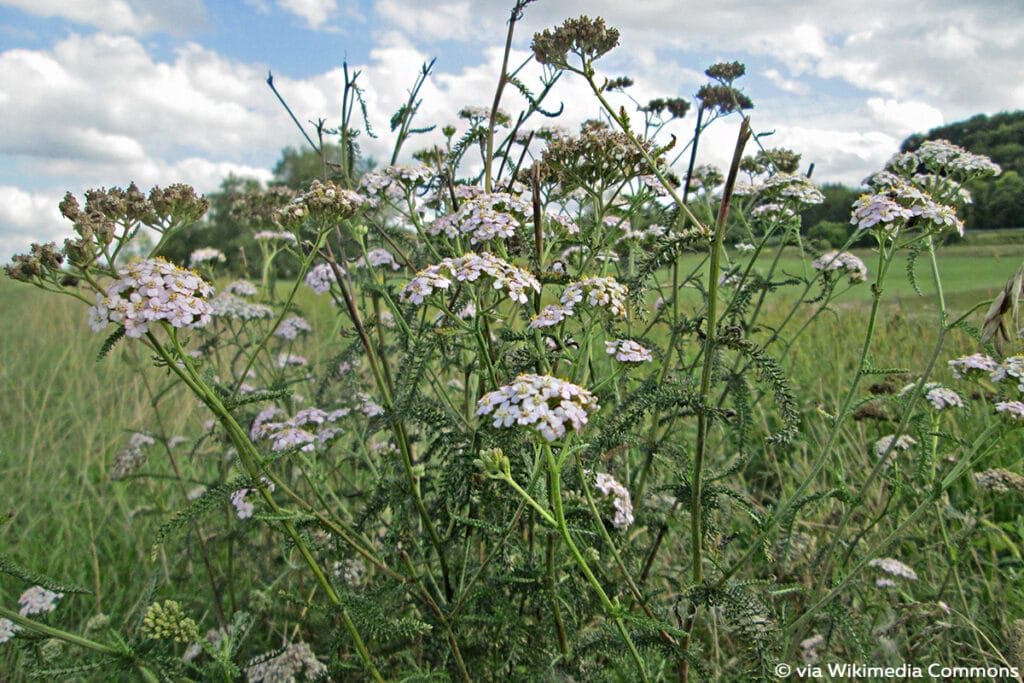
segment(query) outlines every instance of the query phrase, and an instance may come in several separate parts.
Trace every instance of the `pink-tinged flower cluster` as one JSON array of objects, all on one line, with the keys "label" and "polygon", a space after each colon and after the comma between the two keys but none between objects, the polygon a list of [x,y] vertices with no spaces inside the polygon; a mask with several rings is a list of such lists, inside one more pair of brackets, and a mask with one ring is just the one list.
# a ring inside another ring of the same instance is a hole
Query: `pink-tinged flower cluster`
[{"label": "pink-tinged flower cluster", "polygon": [[16,631],[20,630],[20,627],[11,620],[4,618],[0,618],[0,644],[6,643],[15,636]]},{"label": "pink-tinged flower cluster", "polygon": [[291,418],[281,421],[272,420],[283,412],[276,408],[269,408],[261,412],[254,420],[250,433],[252,439],[270,441],[272,452],[279,452],[295,448],[305,452],[313,452],[317,446],[325,445],[343,432],[342,428],[336,424],[339,420],[348,415],[351,411],[345,408],[328,411],[313,407],[300,410]]},{"label": "pink-tinged flower cluster", "polygon": [[[925,399],[931,403],[937,411],[949,407],[965,407],[962,398],[953,390],[936,383],[925,383],[924,390]],[[912,391],[916,384],[909,384],[902,389],[899,393],[900,397]]]},{"label": "pink-tinged flower cluster", "polygon": [[254,236],[255,241],[270,241],[297,242],[295,235],[289,232],[279,231],[269,231],[266,230],[257,232]]},{"label": "pink-tinged flower cluster", "polygon": [[270,319],[274,314],[273,310],[268,306],[247,301],[224,290],[210,301],[211,315],[215,317],[241,320]]},{"label": "pink-tinged flower cluster", "polygon": [[194,268],[199,264],[211,261],[224,262],[226,257],[221,251],[215,248],[202,248],[192,252],[189,261],[189,267]]},{"label": "pink-tinged flower cluster", "polygon": [[1024,402],[1017,401],[996,402],[995,407],[998,412],[1006,412],[1014,418],[1017,419],[1024,419]]},{"label": "pink-tinged flower cluster", "polygon": [[771,223],[778,223],[795,219],[797,215],[792,209],[782,203],[774,202],[768,202],[757,206],[751,211],[751,215],[764,221]]},{"label": "pink-tinged flower cluster", "polygon": [[630,492],[611,475],[606,473],[596,473],[595,478],[595,486],[603,495],[612,499],[615,512],[612,523],[618,530],[625,530],[634,523],[633,509]]},{"label": "pink-tinged flower cluster", "polygon": [[573,309],[571,306],[559,305],[547,305],[534,317],[529,325],[530,329],[537,329],[554,326],[563,322],[565,318],[573,314]]},{"label": "pink-tinged flower cluster", "polygon": [[952,371],[954,378],[959,379],[975,376],[979,374],[987,374],[991,375],[1001,369],[999,363],[987,355],[979,353],[976,353],[971,355],[948,361],[948,363]]},{"label": "pink-tinged flower cluster", "polygon": [[126,336],[133,338],[141,337],[148,331],[150,322],[166,322],[177,328],[206,326],[213,311],[205,298],[213,294],[213,288],[194,272],[180,268],[161,258],[132,261],[127,267],[117,271],[120,277],[102,293],[96,294],[96,305],[89,309],[89,325],[97,333],[111,323],[124,325]]},{"label": "pink-tinged flower cluster", "polygon": [[[896,451],[907,451],[917,444],[916,440],[908,435],[901,435],[897,438],[893,435],[888,435],[878,440],[875,445],[876,457],[882,458],[888,451],[890,454],[889,458],[890,464],[895,459]],[[895,444],[893,442],[895,437]]]},{"label": "pink-tinged flower cluster", "polygon": [[616,317],[625,318],[627,314],[626,302],[628,295],[628,287],[616,281],[614,277],[607,277],[592,277],[567,285],[560,299],[562,305],[572,309],[586,297],[586,303],[592,307],[606,308]]},{"label": "pink-tinged flower cluster", "polygon": [[526,426],[535,429],[547,442],[561,439],[566,433],[568,426],[578,433],[588,421],[588,413],[598,409],[597,398],[588,390],[555,377],[544,375],[522,374],[513,383],[480,397],[477,406],[477,415],[490,415],[494,427]]},{"label": "pink-tinged flower cluster", "polygon": [[973,177],[978,176],[998,175],[1002,172],[1000,166],[992,161],[989,157],[972,153],[946,140],[941,139],[924,141],[917,151],[917,156],[925,165],[928,169],[935,173],[954,174]]},{"label": "pink-tinged flower cluster", "polygon": [[[254,512],[254,504],[245,498],[250,492],[255,493],[257,489],[244,488],[236,491],[231,494],[231,504],[235,508],[238,519],[246,519],[251,518]],[[261,477],[260,482],[271,492],[275,491],[276,487],[274,483],[265,477]]]},{"label": "pink-tinged flower cluster", "polygon": [[53,611],[56,607],[57,601],[63,597],[63,593],[56,592],[48,590],[40,586],[33,586],[22,593],[18,600],[19,605],[22,605],[18,613],[22,616],[27,616],[46,613]]},{"label": "pink-tinged flower cluster", "polygon": [[580,233],[580,229],[577,223],[568,215],[559,213],[548,213],[547,216],[549,219],[552,226],[558,226],[568,234],[572,235]]},{"label": "pink-tinged flower cluster", "polygon": [[910,580],[918,580],[918,576],[912,568],[898,560],[891,558],[878,558],[871,560],[868,564],[872,567],[877,568],[890,575],[900,578]]},{"label": "pink-tinged flower cluster", "polygon": [[434,170],[426,165],[395,165],[365,174],[360,182],[360,186],[368,195],[375,196],[383,195],[393,201],[397,201],[403,198],[407,190],[429,184],[434,175]]},{"label": "pink-tinged flower cluster", "polygon": [[434,235],[443,232],[450,237],[460,235],[470,235],[471,244],[486,242],[499,238],[511,238],[517,229],[532,211],[531,204],[516,196],[508,193],[482,193],[464,202],[456,213],[440,218],[430,227],[429,232]]},{"label": "pink-tinged flower cluster", "polygon": [[849,276],[850,282],[863,282],[867,280],[867,267],[860,258],[848,252],[829,251],[812,262],[812,268],[827,273],[838,271],[845,271]]},{"label": "pink-tinged flower cluster", "polygon": [[278,337],[289,340],[296,340],[300,333],[313,331],[310,325],[305,319],[298,316],[292,316],[283,319],[274,334]]},{"label": "pink-tinged flower cluster", "polygon": [[317,295],[322,294],[330,290],[332,284],[338,282],[333,268],[328,264],[321,263],[314,266],[310,269],[305,278],[305,284],[313,290]]},{"label": "pink-tinged flower cluster", "polygon": [[276,367],[284,369],[289,366],[304,366],[308,365],[308,359],[299,355],[287,353],[280,353],[276,360]]},{"label": "pink-tinged flower cluster", "polygon": [[1019,391],[1024,392],[1024,356],[1010,356],[1004,359],[1000,367],[993,371],[991,375],[992,382],[1000,382],[1006,378],[1010,377],[1017,381],[1017,387]]},{"label": "pink-tinged flower cluster", "polygon": [[901,229],[909,224],[912,219],[916,219],[914,225],[940,233],[951,229],[963,236],[964,226],[953,208],[936,202],[930,195],[906,180],[889,172],[883,172],[874,176],[870,182],[876,187],[876,193],[863,195],[853,203],[853,211],[850,223],[862,230],[872,230],[889,239],[894,239]]},{"label": "pink-tinged flower cluster", "polygon": [[620,340],[605,341],[607,354],[614,356],[617,361],[624,363],[637,363],[654,360],[651,351],[633,340]]},{"label": "pink-tinged flower cluster", "polygon": [[824,200],[824,196],[820,189],[806,176],[781,173],[776,173],[765,180],[758,186],[757,191],[763,197],[786,203],[793,204],[801,208],[822,203]]},{"label": "pink-tinged flower cluster", "polygon": [[400,296],[402,300],[420,304],[436,290],[448,290],[453,280],[469,282],[474,282],[484,276],[493,281],[493,289],[504,289],[510,298],[520,303],[528,303],[528,289],[540,293],[540,283],[532,274],[489,253],[485,252],[480,254],[469,253],[461,257],[444,259],[438,264],[430,266],[420,272],[402,289]]},{"label": "pink-tinged flower cluster", "polygon": [[367,255],[356,262],[356,266],[361,268],[370,267],[379,267],[386,266],[393,270],[399,270],[401,267],[392,254],[385,249],[379,248],[368,251]]},{"label": "pink-tinged flower cluster", "polygon": [[246,280],[236,280],[225,286],[224,291],[228,292],[237,296],[247,297],[256,295],[258,291],[255,285]]}]

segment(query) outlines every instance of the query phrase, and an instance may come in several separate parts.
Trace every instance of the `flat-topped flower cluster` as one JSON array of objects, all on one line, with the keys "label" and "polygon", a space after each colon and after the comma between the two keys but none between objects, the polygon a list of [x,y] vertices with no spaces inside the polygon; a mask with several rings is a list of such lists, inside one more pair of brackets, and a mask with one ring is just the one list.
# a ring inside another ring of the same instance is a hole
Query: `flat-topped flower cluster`
[{"label": "flat-topped flower cluster", "polygon": [[521,374],[515,381],[481,397],[477,404],[477,415],[489,415],[493,418],[492,427],[532,426],[546,441],[555,441],[565,436],[568,426],[578,433],[588,421],[588,413],[598,409],[597,399],[590,391],[564,380],[547,375]]},{"label": "flat-topped flower cluster", "polygon": [[433,236],[443,233],[453,239],[461,235],[469,235],[471,244],[486,242],[499,238],[510,238],[532,210],[531,205],[520,197],[509,193],[482,193],[465,201],[455,213],[437,219],[428,230]]},{"label": "flat-topped flower cluster", "polygon": [[96,293],[96,305],[89,309],[89,325],[97,333],[111,323],[122,324],[128,337],[139,338],[146,334],[151,322],[166,322],[177,328],[206,326],[214,310],[206,300],[215,290],[197,274],[179,267],[157,256],[151,259],[132,261],[127,267],[117,271],[120,277],[102,293]]},{"label": "flat-topped flower cluster", "polygon": [[528,271],[513,265],[494,255],[486,252],[479,254],[469,253],[459,257],[443,259],[440,263],[428,267],[418,273],[402,290],[400,296],[405,301],[420,304],[436,290],[447,290],[451,285],[453,280],[473,282],[485,276],[493,280],[493,289],[504,289],[511,299],[524,304],[528,302],[528,289],[539,293],[541,288],[539,281]]},{"label": "flat-topped flower cluster", "polygon": [[860,258],[849,252],[829,251],[812,262],[812,268],[826,273],[830,273],[843,271],[848,274],[851,282],[863,282],[867,280],[867,267]]}]

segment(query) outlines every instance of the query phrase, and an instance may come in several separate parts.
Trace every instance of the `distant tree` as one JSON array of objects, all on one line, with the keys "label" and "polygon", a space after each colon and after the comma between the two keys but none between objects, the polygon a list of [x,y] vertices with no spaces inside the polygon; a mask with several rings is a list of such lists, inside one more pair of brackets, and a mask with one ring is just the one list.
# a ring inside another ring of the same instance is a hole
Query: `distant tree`
[{"label": "distant tree", "polygon": [[853,188],[840,184],[825,184],[821,189],[825,197],[824,202],[818,205],[812,206],[804,211],[801,216],[804,229],[808,231],[813,227],[824,221],[832,223],[849,223],[851,208],[852,203],[866,190]]},{"label": "distant tree", "polygon": [[1002,167],[1002,176],[972,182],[969,186],[974,202],[965,209],[966,225],[968,230],[1024,227],[1024,194],[1020,190],[1022,180],[1020,174],[1024,173],[1024,110],[990,116],[980,114],[969,119],[932,129],[925,134],[916,134],[909,137],[902,144],[901,151],[914,151],[926,140],[945,139],[974,153],[986,155]]}]

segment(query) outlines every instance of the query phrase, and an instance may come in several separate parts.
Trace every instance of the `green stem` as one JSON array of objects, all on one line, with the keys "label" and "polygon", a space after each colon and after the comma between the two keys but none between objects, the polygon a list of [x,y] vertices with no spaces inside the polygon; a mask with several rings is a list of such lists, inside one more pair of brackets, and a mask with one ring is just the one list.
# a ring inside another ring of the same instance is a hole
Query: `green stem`
[{"label": "green stem", "polygon": [[565,542],[576,563],[596,593],[608,617],[612,619],[623,641],[626,645],[638,668],[643,681],[649,680],[643,661],[621,617],[615,616],[617,608],[606,593],[573,540],[564,515],[561,492],[561,472],[556,463],[554,455],[549,445],[544,443],[543,447],[547,460],[548,469],[551,474],[552,503],[557,530]]},{"label": "green stem", "polygon": [[19,626],[41,634],[105,654],[121,657],[131,656],[130,650],[118,649],[39,622],[22,616],[17,612],[6,607],[0,606],[0,616],[10,620]]}]

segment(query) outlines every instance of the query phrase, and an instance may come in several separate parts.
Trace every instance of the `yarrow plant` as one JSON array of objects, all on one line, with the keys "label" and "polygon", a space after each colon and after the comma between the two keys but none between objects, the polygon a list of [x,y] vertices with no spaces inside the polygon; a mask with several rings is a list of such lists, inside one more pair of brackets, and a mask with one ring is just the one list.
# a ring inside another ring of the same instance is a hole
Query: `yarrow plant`
[{"label": "yarrow plant", "polygon": [[[457,679],[761,680],[772,676],[777,662],[875,656],[983,657],[999,636],[966,619],[985,596],[1013,583],[1012,519],[985,520],[1017,490],[1020,462],[1005,454],[1024,415],[1024,357],[989,348],[947,351],[973,324],[945,301],[937,251],[944,238],[964,231],[958,208],[969,196],[965,183],[1000,172],[992,162],[940,140],[895,156],[852,207],[848,244],[827,254],[804,240],[802,214],[825,199],[792,150],[763,148],[737,61],[712,65],[691,101],[673,92],[641,103],[630,95],[631,78],[600,73],[599,59],[628,38],[599,19],[580,17],[534,35],[529,57],[544,68],[536,84],[509,65],[515,30],[529,3],[521,0],[510,13],[504,63],[492,104],[454,103],[443,122],[415,121],[432,64],[425,65],[391,122],[393,156],[380,167],[359,155],[370,128],[360,73],[343,68],[342,120],[317,125],[316,167],[322,175],[300,189],[251,187],[211,204],[188,187],[89,191],[83,208],[71,194],[59,206],[76,233],[63,245],[35,245],[6,268],[11,278],[79,299],[101,358],[133,367],[154,412],[132,411],[107,456],[118,507],[133,494],[146,498],[123,517],[164,522],[145,543],[153,561],[121,613],[76,630],[54,604],[79,592],[0,557],[0,570],[32,585],[15,608],[0,602],[0,640],[46,675],[89,676],[97,670],[144,680]],[[900,318],[883,301],[894,263],[905,257],[932,269],[936,337],[928,356],[884,367],[886,334],[915,338],[928,308]],[[545,125],[562,107],[547,100],[558,79],[574,79],[591,93],[597,117],[573,129]],[[907,626],[944,599],[964,615],[951,642],[972,644],[969,656]],[[726,170],[700,163],[702,137],[711,125],[736,132],[736,154]],[[193,243],[225,215],[246,237],[241,248]],[[980,329],[1009,331],[1012,287]],[[44,636],[76,652],[47,660],[34,650]],[[99,605],[112,578],[87,562]],[[99,519],[87,518],[90,552],[104,552]],[[506,86],[525,97],[522,112],[503,112]],[[435,146],[410,152],[406,145],[433,130]],[[865,282],[867,303],[838,299]]]}]

